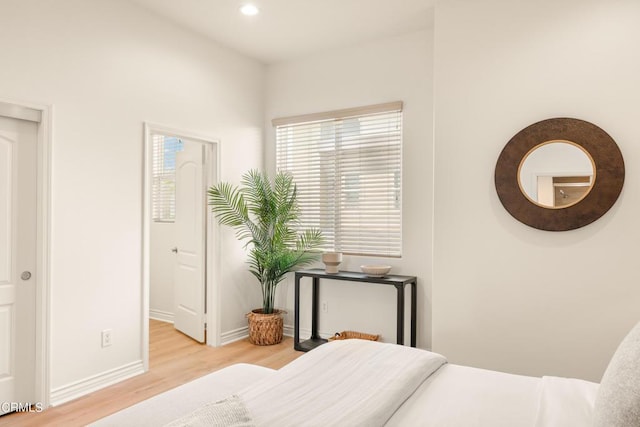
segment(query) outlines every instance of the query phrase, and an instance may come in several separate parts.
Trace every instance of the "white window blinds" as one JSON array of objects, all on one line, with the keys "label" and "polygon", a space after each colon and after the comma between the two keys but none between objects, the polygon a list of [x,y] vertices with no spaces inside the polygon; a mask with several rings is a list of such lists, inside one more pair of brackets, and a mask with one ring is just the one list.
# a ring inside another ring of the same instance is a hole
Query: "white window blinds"
[{"label": "white window blinds", "polygon": [[175,221],[175,178],[176,152],[182,150],[183,146],[183,141],[175,137],[153,134],[152,139],[153,144],[152,163],[152,219],[157,222],[171,222]]},{"label": "white window blinds", "polygon": [[327,242],[325,249],[351,254],[396,257],[401,255],[402,216],[401,212],[402,154],[402,102],[385,104],[295,117],[276,119],[272,122],[276,128],[277,168],[292,173],[298,190],[298,198],[301,210],[301,228],[316,227],[321,229]]}]

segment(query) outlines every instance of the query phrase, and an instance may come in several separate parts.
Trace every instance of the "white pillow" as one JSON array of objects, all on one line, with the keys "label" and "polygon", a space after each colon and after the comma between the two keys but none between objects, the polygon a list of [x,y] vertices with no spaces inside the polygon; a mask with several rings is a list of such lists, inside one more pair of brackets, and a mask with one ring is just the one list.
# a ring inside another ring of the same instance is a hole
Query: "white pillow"
[{"label": "white pillow", "polygon": [[623,340],[614,354],[604,374],[599,388],[594,407],[594,427],[621,427],[640,426],[640,323],[638,323]]}]

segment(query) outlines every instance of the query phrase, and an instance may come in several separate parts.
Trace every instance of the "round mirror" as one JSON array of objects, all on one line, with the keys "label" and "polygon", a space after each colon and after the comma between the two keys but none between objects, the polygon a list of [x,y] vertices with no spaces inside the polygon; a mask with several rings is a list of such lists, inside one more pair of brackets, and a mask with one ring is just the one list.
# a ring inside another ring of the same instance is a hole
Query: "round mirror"
[{"label": "round mirror", "polygon": [[[552,231],[565,231],[582,227],[598,219],[612,207],[622,190],[625,174],[623,157],[616,143],[604,130],[593,124],[582,120],[570,118],[552,118],[535,123],[521,130],[505,145],[497,161],[495,172],[495,183],[498,196],[505,209],[515,218],[525,224],[538,229]],[[538,181],[546,181],[546,196],[540,194]]]},{"label": "round mirror", "polygon": [[532,202],[545,208],[558,209],[566,208],[580,202],[589,192],[593,187],[595,179],[595,167],[593,159],[582,147],[570,141],[553,140],[542,143],[532,148],[524,157],[520,163],[518,175],[518,183],[523,194]]}]

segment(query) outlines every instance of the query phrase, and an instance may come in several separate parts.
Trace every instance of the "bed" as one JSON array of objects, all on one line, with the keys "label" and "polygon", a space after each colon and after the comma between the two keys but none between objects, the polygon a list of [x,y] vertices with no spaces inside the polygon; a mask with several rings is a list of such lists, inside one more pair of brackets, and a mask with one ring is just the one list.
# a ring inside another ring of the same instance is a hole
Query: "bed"
[{"label": "bed", "polygon": [[359,340],[333,341],[309,352],[277,371],[252,365],[240,364],[223,369],[159,395],[96,422],[93,426],[256,426],[267,425],[290,426],[423,426],[456,427],[491,426],[571,427],[575,426],[640,427],[640,324],[629,333],[616,352],[600,384],[576,379],[552,377],[535,378],[451,364],[439,354],[403,346]]}]

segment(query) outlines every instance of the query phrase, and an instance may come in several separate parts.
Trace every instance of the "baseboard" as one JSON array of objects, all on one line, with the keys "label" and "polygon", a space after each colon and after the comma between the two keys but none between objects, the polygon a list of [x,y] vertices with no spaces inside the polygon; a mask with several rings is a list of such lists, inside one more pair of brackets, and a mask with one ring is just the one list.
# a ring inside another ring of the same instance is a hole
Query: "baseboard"
[{"label": "baseboard", "polygon": [[87,378],[52,390],[50,397],[50,405],[56,406],[98,390],[124,380],[135,376],[144,373],[144,369],[142,359],[105,372]]},{"label": "baseboard", "polygon": [[220,345],[225,345],[249,337],[248,326],[244,327],[240,328],[222,333],[220,337]]},{"label": "baseboard", "polygon": [[152,319],[169,323],[174,323],[174,315],[173,313],[160,310],[150,309],[149,312],[149,317]]},{"label": "baseboard", "polygon": [[[221,345],[225,345],[245,338],[249,335],[248,331],[248,327],[244,327],[229,331],[221,334]],[[283,325],[283,336],[294,337],[294,325]],[[300,337],[309,337],[311,334],[311,330],[302,328],[300,330]],[[334,335],[331,333],[327,333],[320,331],[319,334],[322,337],[330,337]]]},{"label": "baseboard", "polygon": [[[294,337],[294,326],[285,324],[284,326],[283,335],[290,337]],[[300,328],[300,333],[301,341],[303,341],[311,336],[311,329]],[[334,333],[325,332],[320,330],[318,333],[322,338],[326,338],[333,337]]]},{"label": "baseboard", "polygon": [[283,328],[283,332],[284,336],[293,337],[294,337],[294,326],[292,325],[287,325],[285,324]]}]

